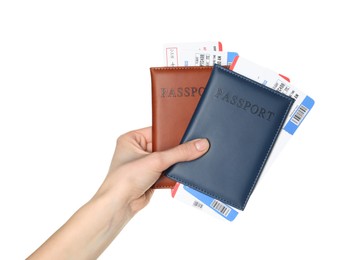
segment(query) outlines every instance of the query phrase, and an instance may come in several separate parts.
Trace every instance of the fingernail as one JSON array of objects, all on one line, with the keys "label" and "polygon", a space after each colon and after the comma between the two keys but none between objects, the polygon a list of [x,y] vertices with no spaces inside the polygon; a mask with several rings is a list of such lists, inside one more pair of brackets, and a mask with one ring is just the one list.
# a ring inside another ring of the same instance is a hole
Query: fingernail
[{"label": "fingernail", "polygon": [[201,152],[202,151],[206,150],[207,148],[208,150],[209,144],[207,139],[201,139],[197,141],[196,140],[195,145],[196,149]]}]

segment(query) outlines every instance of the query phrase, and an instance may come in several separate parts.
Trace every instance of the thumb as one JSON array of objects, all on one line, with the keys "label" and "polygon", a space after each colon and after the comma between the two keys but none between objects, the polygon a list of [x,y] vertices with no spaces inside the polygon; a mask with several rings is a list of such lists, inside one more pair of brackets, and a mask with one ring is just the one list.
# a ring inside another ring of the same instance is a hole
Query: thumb
[{"label": "thumb", "polygon": [[165,170],[174,164],[179,162],[186,161],[190,161],[198,158],[205,154],[208,150],[210,145],[207,139],[196,139],[191,141],[181,144],[171,149],[160,152],[156,152],[151,155],[156,157],[156,160],[153,160],[155,165],[153,166],[157,172],[161,172]]}]

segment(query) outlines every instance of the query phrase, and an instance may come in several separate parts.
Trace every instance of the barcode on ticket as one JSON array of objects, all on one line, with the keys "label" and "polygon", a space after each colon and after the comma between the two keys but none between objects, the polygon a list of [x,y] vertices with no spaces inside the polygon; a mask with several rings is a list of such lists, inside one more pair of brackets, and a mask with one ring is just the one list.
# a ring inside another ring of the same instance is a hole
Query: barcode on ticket
[{"label": "barcode on ticket", "polygon": [[291,120],[294,124],[299,125],[302,120],[306,115],[309,110],[309,109],[301,104],[298,109],[294,115]]},{"label": "barcode on ticket", "polygon": [[227,217],[231,210],[232,209],[228,207],[224,204],[219,201],[214,199],[211,203],[210,206],[217,211],[223,215]]}]

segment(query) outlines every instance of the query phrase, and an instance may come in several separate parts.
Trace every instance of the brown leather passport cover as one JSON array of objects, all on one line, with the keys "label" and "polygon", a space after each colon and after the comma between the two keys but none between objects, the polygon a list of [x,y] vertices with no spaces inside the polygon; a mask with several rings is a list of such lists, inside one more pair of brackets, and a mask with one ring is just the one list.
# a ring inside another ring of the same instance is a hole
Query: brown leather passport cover
[{"label": "brown leather passport cover", "polygon": [[[180,142],[207,83],[213,68],[212,66],[191,66],[187,67],[150,67],[152,90],[152,134],[153,138],[152,143],[153,147],[153,151],[162,151],[177,146]],[[176,182],[163,174],[153,186],[153,188],[173,188]]]}]

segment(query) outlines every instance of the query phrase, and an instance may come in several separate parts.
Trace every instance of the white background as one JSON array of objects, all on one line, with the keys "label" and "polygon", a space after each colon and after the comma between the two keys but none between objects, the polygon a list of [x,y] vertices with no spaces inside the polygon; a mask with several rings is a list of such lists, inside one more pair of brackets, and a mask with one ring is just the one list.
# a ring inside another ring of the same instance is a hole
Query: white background
[{"label": "white background", "polygon": [[233,223],[222,222],[172,199],[168,190],[157,191],[150,204],[131,221],[99,259],[337,259],[344,259],[343,242],[344,223],[343,204],[344,195],[343,180],[343,106],[343,28],[344,20],[339,1],[123,1],[0,1],[0,259],[23,259],[39,246],[94,194],[106,175],[117,137],[127,131],[151,125],[150,82],[149,66],[162,66],[162,45],[167,42],[222,41],[225,50],[234,51],[247,58],[290,77],[293,84],[315,99],[315,106],[254,192],[243,214]]}]

